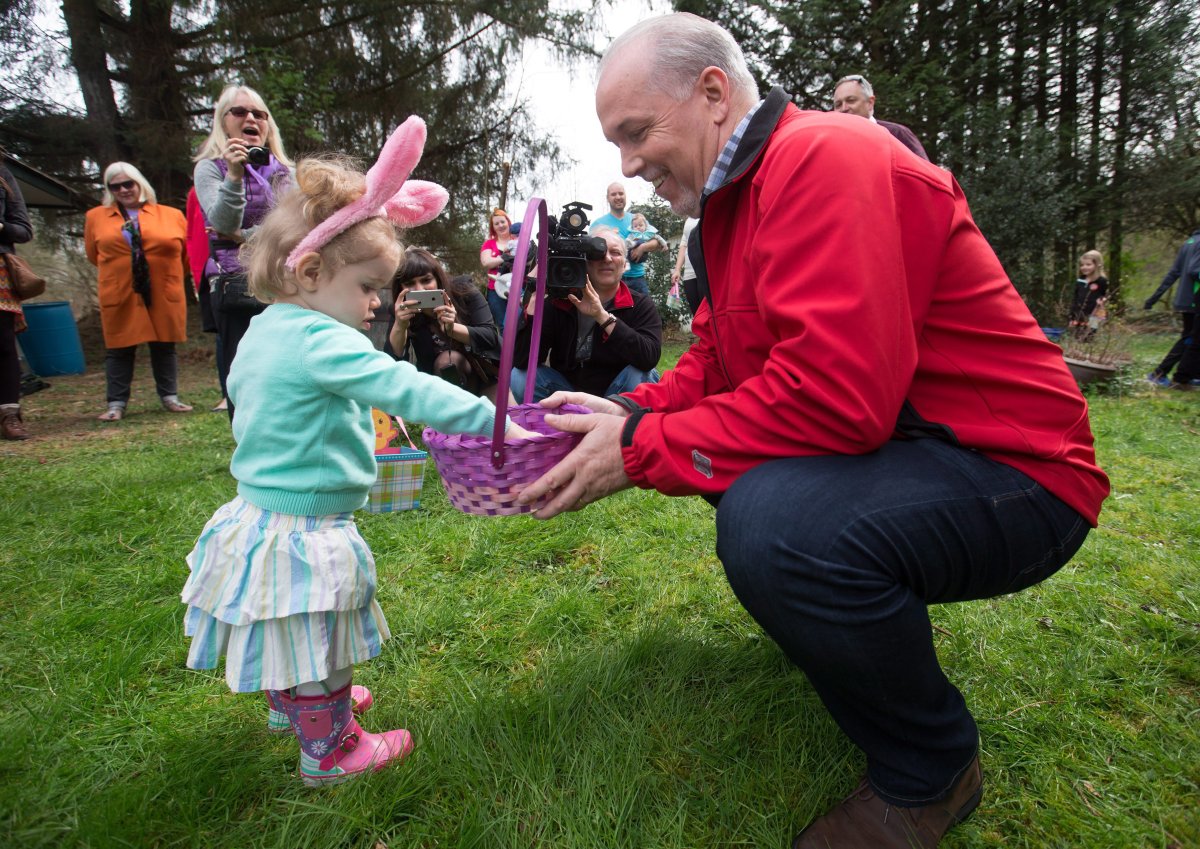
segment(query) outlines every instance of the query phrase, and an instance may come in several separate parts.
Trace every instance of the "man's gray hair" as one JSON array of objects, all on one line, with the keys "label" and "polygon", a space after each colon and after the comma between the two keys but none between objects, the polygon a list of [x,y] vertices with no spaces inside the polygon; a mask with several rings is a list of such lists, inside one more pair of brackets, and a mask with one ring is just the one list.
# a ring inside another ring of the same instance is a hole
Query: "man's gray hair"
[{"label": "man's gray hair", "polygon": [[855,74],[845,76],[838,80],[834,86],[834,92],[841,85],[846,82],[855,82],[860,85],[866,97],[873,97],[873,88],[870,82],[862,75]]},{"label": "man's gray hair", "polygon": [[640,61],[646,56],[650,72],[648,78],[651,86],[678,101],[683,101],[692,95],[697,80],[706,67],[717,67],[727,75],[735,92],[746,92],[758,98],[757,85],[747,66],[742,50],[727,31],[715,23],[689,13],[675,13],[646,20],[634,26],[616,38],[605,52],[600,64],[601,75],[613,56],[629,45],[646,41],[633,61]]}]

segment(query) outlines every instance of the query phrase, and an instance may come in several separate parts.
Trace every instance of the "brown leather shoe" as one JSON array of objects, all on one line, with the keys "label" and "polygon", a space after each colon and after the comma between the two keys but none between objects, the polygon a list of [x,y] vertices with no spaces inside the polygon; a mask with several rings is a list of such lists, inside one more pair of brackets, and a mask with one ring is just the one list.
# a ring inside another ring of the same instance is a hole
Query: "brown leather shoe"
[{"label": "brown leather shoe", "polygon": [[966,819],[979,803],[982,795],[982,776],[977,756],[944,799],[922,807],[903,807],[889,804],[878,797],[865,778],[853,794],[825,815],[815,820],[793,839],[793,849],[912,849],[934,849],[947,830]]},{"label": "brown leather shoe", "polygon": [[24,440],[30,438],[30,435],[24,424],[19,411],[4,414],[0,421],[0,435],[6,440]]}]

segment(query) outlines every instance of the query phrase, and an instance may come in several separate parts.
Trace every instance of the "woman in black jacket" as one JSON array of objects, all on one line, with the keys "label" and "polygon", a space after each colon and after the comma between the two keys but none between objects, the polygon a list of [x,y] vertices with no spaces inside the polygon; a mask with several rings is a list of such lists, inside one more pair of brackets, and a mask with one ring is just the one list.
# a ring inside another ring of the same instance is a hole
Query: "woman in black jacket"
[{"label": "woman in black jacket", "polygon": [[[421,248],[410,248],[393,282],[395,321],[389,335],[391,347],[401,359],[413,356],[420,371],[441,376],[478,395],[483,394],[495,403],[500,355],[500,338],[488,304],[470,276],[464,275],[451,279],[440,261],[430,252]],[[408,293],[417,290],[443,290],[445,302],[439,306],[421,309],[415,302],[407,300]]]},{"label": "woman in black jacket", "polygon": [[[0,436],[8,440],[23,440],[29,438],[20,410],[21,369],[17,351],[16,334],[25,330],[26,324],[22,307],[10,283],[6,265],[0,261]],[[13,253],[13,244],[29,242],[33,233],[25,204],[16,181],[9,170],[0,165],[0,254]]]}]

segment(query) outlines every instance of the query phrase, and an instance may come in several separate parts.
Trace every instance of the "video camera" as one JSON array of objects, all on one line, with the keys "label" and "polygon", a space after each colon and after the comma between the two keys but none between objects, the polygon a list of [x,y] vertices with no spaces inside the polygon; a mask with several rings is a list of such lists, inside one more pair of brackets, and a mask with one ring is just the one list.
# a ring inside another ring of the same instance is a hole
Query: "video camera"
[{"label": "video camera", "polygon": [[[589,219],[583,210],[591,210],[592,206],[579,202],[573,202],[565,205],[558,220],[550,220],[548,228],[546,298],[566,298],[570,293],[582,298],[587,279],[587,261],[604,259],[609,247],[603,238],[586,235]],[[511,273],[514,257],[505,253],[499,270],[500,274]],[[532,268],[536,255],[536,245],[531,241],[528,266]],[[525,288],[527,294],[535,289],[535,281],[527,278]]]}]

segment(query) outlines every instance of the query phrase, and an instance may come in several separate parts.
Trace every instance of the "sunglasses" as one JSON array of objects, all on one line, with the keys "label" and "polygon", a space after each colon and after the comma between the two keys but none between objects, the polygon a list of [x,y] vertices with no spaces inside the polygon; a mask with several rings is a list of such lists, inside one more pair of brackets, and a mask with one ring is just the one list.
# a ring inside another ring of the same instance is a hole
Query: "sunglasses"
[{"label": "sunglasses", "polygon": [[126,180],[126,181],[110,183],[108,185],[108,189],[114,193],[120,190],[128,190],[133,188],[138,184],[133,180]]},{"label": "sunglasses", "polygon": [[256,109],[250,109],[240,106],[235,106],[227,110],[226,115],[231,114],[238,119],[242,119],[251,113],[258,120],[265,121],[270,117],[268,112]]}]

